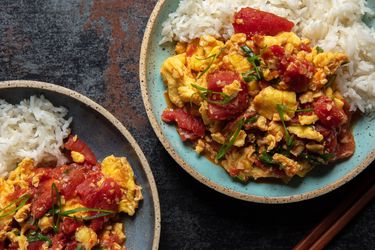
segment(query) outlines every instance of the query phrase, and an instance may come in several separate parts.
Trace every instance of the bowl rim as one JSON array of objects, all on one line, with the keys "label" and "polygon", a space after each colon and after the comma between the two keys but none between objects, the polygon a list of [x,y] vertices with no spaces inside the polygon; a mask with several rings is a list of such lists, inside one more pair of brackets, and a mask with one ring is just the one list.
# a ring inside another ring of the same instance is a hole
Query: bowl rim
[{"label": "bowl rim", "polygon": [[43,90],[45,90],[61,94],[72,98],[89,107],[97,112],[110,122],[125,138],[130,144],[135,151],[137,156],[140,160],[141,166],[144,171],[151,190],[151,195],[154,205],[153,207],[155,216],[154,223],[154,234],[152,246],[152,250],[157,250],[159,247],[161,224],[161,218],[159,197],[154,177],[152,173],[151,169],[145,156],[141,149],[133,137],[124,125],[113,115],[103,107],[89,98],[73,90],[57,85],[45,82],[25,80],[12,80],[8,81],[0,81],[0,89],[25,88]]},{"label": "bowl rim", "polygon": [[279,196],[275,197],[246,194],[224,187],[219,184],[214,182],[200,174],[197,170],[194,169],[179,156],[173,148],[170,142],[166,138],[153,112],[153,108],[148,93],[147,70],[147,61],[149,53],[148,53],[151,42],[151,36],[154,31],[156,21],[160,14],[162,9],[166,5],[166,0],[159,0],[155,6],[152,12],[146,27],[142,43],[140,55],[139,70],[142,97],[149,120],[157,136],[164,147],[176,162],[188,173],[197,180],[207,186],[221,193],[234,198],[242,200],[260,203],[279,204],[297,202],[314,198],[323,195],[340,187],[352,179],[365,169],[375,158],[375,149],[356,167],[344,176],[332,183],[321,188],[300,194],[285,196]]}]

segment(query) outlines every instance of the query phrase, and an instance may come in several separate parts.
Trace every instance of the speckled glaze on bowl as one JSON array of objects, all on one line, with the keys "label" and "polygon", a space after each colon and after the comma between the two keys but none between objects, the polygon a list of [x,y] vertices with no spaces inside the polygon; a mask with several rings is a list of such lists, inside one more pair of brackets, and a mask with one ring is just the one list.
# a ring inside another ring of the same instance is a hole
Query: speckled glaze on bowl
[{"label": "speckled glaze on bowl", "polygon": [[86,142],[94,152],[100,161],[106,156],[113,154],[117,156],[126,156],[128,159],[135,173],[137,183],[141,185],[144,199],[140,204],[139,208],[133,217],[123,216],[127,238],[126,245],[127,249],[148,249],[157,250],[159,245],[160,231],[160,207],[158,195],[153,175],[146,159],[143,153],[136,142],[128,131],[117,119],[101,106],[88,98],[74,91],[55,85],[41,82],[29,81],[8,81],[4,82],[0,82],[0,98],[14,104],[33,95],[43,95],[56,106],[65,106],[69,111],[68,116],[73,117],[72,132],[76,134]]},{"label": "speckled glaze on bowl", "polygon": [[[179,1],[171,0],[159,0],[150,18],[145,33],[140,58],[140,80],[143,99],[148,116],[156,134],[166,149],[179,165],[200,182],[224,194],[243,200],[265,203],[287,203],[310,199],[322,195],[339,187],[352,179],[368,166],[375,158],[375,116],[362,117],[357,123],[353,131],[357,145],[355,154],[348,160],[337,164],[333,167],[325,167],[317,168],[304,178],[295,178],[288,184],[251,182],[245,185],[233,180],[223,169],[203,157],[199,157],[190,147],[181,141],[174,126],[163,123],[160,118],[163,111],[167,106],[163,95],[166,89],[160,75],[160,68],[165,59],[174,53],[174,48],[171,44],[166,46],[158,46],[161,39],[162,24],[169,14],[176,10]],[[375,27],[373,19],[366,20]]]}]

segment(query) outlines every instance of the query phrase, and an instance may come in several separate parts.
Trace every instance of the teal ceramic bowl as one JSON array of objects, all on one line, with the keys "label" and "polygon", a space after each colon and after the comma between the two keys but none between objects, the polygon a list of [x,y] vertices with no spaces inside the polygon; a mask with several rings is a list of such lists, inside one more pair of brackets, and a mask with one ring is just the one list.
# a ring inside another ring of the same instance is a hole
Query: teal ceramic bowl
[{"label": "teal ceramic bowl", "polygon": [[[317,167],[304,178],[294,178],[289,184],[250,182],[246,184],[242,184],[232,179],[222,168],[203,157],[199,157],[190,147],[181,141],[174,126],[161,122],[162,111],[167,107],[164,96],[165,88],[160,75],[160,69],[164,60],[175,52],[173,46],[162,47],[158,45],[161,39],[162,23],[167,19],[168,14],[176,10],[179,1],[171,0],[159,0],[151,16],[145,32],[140,59],[140,75],[142,94],[148,116],[156,134],[166,149],[179,165],[200,182],[224,194],[243,200],[265,203],[284,203],[301,201],[322,195],[339,187],[352,179],[367,167],[375,158],[375,116],[367,116],[360,119],[355,126],[354,133],[356,144],[356,152],[349,160],[339,163],[332,167]],[[366,21],[375,28],[375,21],[367,17]],[[374,0],[369,2],[374,7]]]},{"label": "teal ceramic bowl", "polygon": [[9,81],[5,82],[0,82],[0,99],[3,99],[10,103],[15,104],[33,95],[43,95],[56,106],[65,106],[68,110],[68,116],[73,117],[73,121],[71,125],[72,132],[78,135],[88,144],[100,161],[107,155],[126,156],[134,171],[137,183],[142,186],[142,193],[144,198],[141,202],[134,216],[130,217],[125,215],[121,217],[125,225],[125,229],[127,238],[126,245],[127,249],[148,249],[157,250],[159,245],[160,231],[160,207],[158,195],[153,175],[145,157],[138,145],[126,128],[117,119],[101,106],[88,98],[74,91],[55,85],[41,82],[29,81]]}]

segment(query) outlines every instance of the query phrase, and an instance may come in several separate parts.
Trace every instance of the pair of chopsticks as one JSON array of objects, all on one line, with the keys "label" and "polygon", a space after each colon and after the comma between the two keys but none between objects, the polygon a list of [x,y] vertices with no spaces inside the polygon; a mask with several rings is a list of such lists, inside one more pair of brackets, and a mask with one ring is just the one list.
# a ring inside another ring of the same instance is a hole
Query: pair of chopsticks
[{"label": "pair of chopsticks", "polygon": [[349,221],[375,197],[375,172],[373,167],[361,181],[357,183],[352,194],[349,195],[347,199],[344,200],[326,217],[302,240],[292,249],[297,250],[313,249],[311,250],[323,249],[345,226]]}]

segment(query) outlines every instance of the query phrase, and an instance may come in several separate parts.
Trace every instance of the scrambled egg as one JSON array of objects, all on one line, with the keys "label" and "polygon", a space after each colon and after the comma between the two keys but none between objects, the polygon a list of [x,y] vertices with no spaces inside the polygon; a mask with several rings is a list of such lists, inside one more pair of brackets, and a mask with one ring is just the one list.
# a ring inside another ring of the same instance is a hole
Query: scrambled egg
[{"label": "scrambled egg", "polygon": [[[326,51],[318,47],[312,47],[309,40],[301,38],[292,32],[282,32],[274,36],[255,35],[249,40],[245,34],[240,33],[232,35],[228,40],[224,42],[211,36],[204,36],[189,43],[178,43],[176,47],[177,54],[166,59],[161,68],[161,76],[167,87],[168,96],[174,108],[181,108],[199,118],[206,129],[206,135],[193,140],[196,152],[206,156],[223,167],[230,175],[242,180],[274,177],[287,181],[295,175],[303,176],[310,171],[315,163],[303,157],[310,154],[319,157],[327,152],[327,145],[322,134],[317,131],[316,126],[321,125],[321,117],[315,111],[314,105],[320,97],[327,97],[343,112],[345,102],[336,85],[334,76],[339,67],[349,59],[346,54]],[[214,94],[233,98],[233,102],[219,103],[207,98],[214,92],[207,87],[213,84],[210,79],[215,78],[216,72],[231,71],[239,77],[223,84],[222,79],[215,79],[217,87]],[[247,88],[248,107],[234,117],[222,118],[238,104],[240,98],[236,99],[244,90],[244,82]],[[221,150],[228,150],[221,159],[216,158]],[[236,126],[242,116],[243,125],[239,130]],[[211,114],[220,111],[220,116]],[[232,133],[237,129],[235,138]],[[226,149],[230,141],[230,146]]]},{"label": "scrambled egg", "polygon": [[113,178],[120,186],[123,191],[123,195],[120,201],[119,206],[119,211],[124,212],[132,216],[134,214],[139,202],[142,198],[141,187],[135,184],[133,171],[130,165],[125,157],[114,157],[113,155],[105,158],[102,163],[102,173],[107,177]]},{"label": "scrambled egg", "polygon": [[[26,158],[20,162],[15,170],[11,172],[7,179],[0,178],[0,216],[9,213],[9,215],[0,219],[0,242],[4,242],[7,238],[12,243],[18,244],[19,249],[27,249],[29,243],[26,236],[30,233],[30,226],[26,223],[33,218],[31,210],[33,202],[33,198],[23,199],[21,195],[21,200],[18,200],[17,205],[24,200],[26,203],[17,209],[13,199],[8,198],[19,190],[24,190],[24,193],[29,194],[32,188],[38,188],[41,175],[37,170],[33,161]],[[141,187],[135,183],[135,177],[132,169],[125,157],[116,157],[112,155],[105,158],[102,163],[101,170],[104,178],[111,178],[120,186],[122,195],[118,203],[118,209],[115,213],[124,212],[131,216],[134,214],[139,202],[142,198]],[[99,236],[92,228],[83,225],[75,230],[75,240],[87,249],[91,249],[99,243],[104,245],[109,249],[125,249],[123,243],[125,240],[125,235],[123,231],[123,225],[120,223],[116,223],[112,226],[106,227]],[[36,224],[42,234],[46,234],[52,231],[54,223],[53,217],[47,213],[40,218],[36,220]],[[66,200],[64,196],[61,196],[61,211],[63,212],[85,208],[78,197]],[[71,154],[74,162],[79,163],[84,162],[84,156],[77,152],[72,151]],[[91,215],[89,211],[79,211],[70,215],[79,218]],[[20,228],[14,228],[14,224],[13,220],[20,224]],[[113,243],[113,236],[119,239]],[[99,182],[103,182],[102,178]],[[46,242],[45,247],[48,248]]]},{"label": "scrambled egg", "polygon": [[295,110],[297,109],[296,92],[278,90],[270,86],[261,91],[254,99],[253,102],[255,108],[259,114],[265,117],[271,121],[278,113],[277,109],[277,105],[283,105],[288,108],[285,109],[284,119],[287,120],[294,116]]}]

